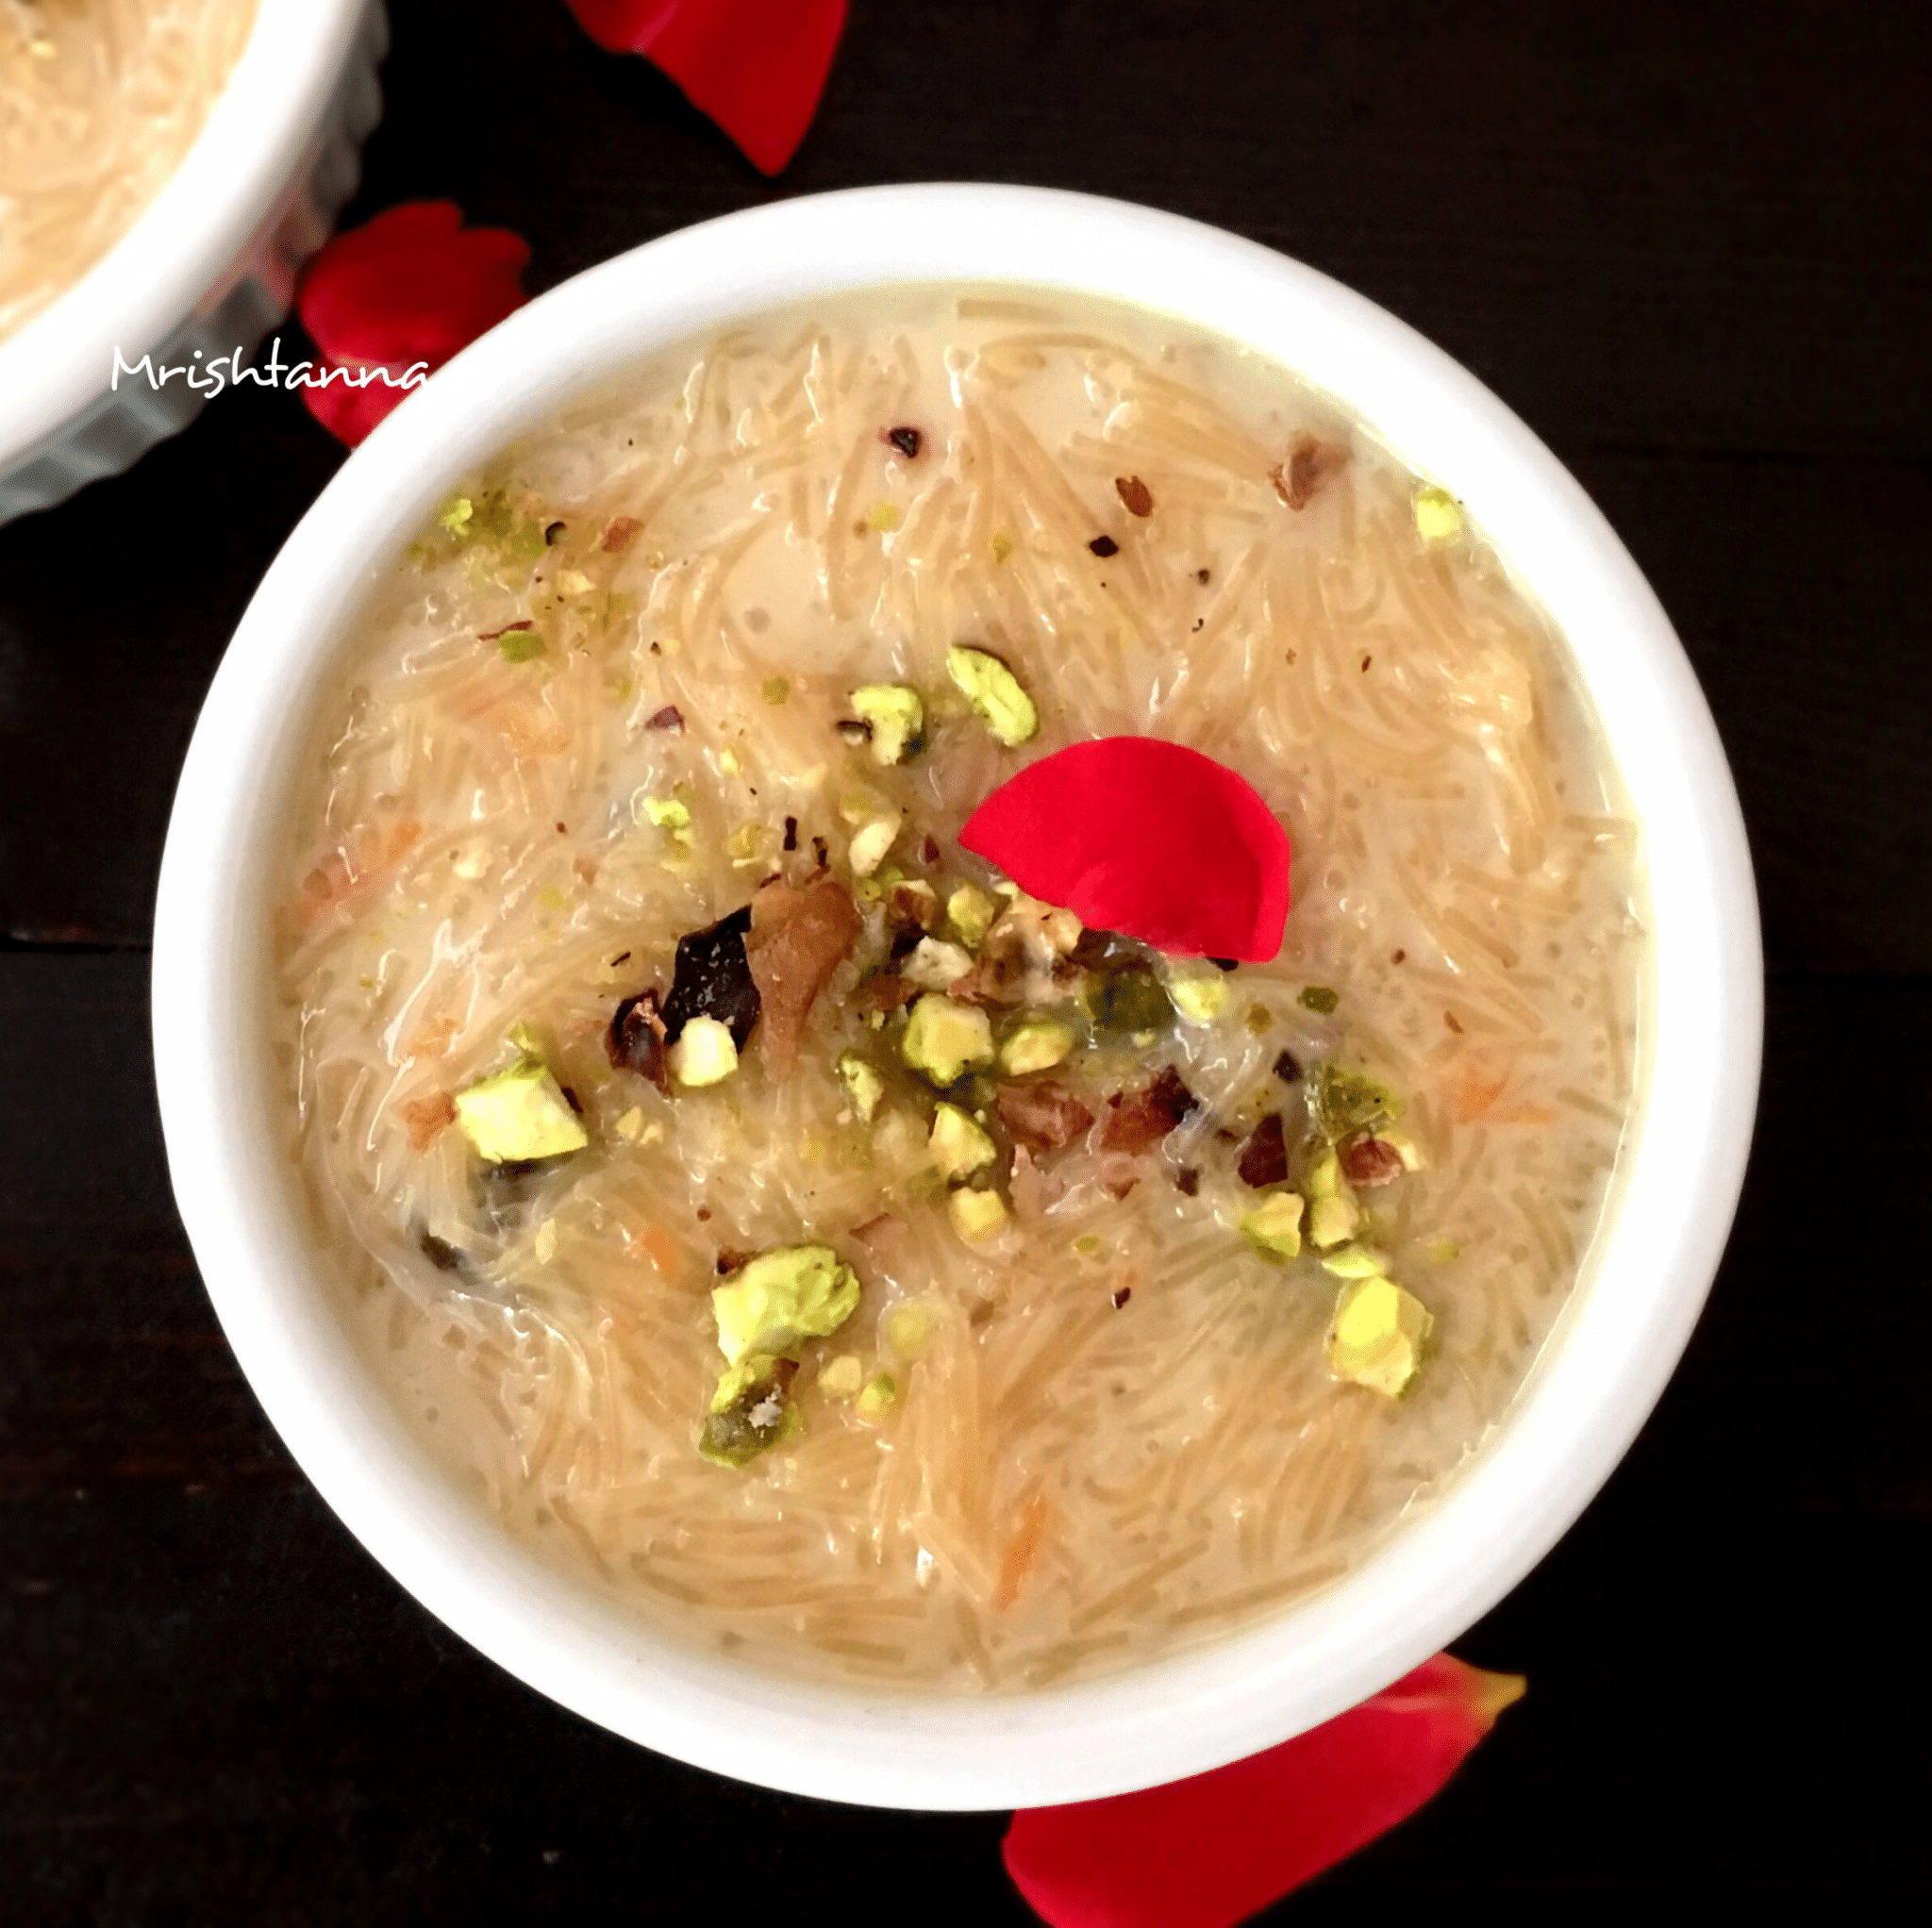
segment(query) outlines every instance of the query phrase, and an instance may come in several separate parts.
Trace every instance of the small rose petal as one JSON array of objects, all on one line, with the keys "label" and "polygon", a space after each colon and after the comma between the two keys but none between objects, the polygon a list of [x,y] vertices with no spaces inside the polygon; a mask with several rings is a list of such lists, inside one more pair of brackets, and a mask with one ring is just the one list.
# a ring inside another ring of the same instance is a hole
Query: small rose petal
[{"label": "small rose petal", "polygon": [[399,383],[413,367],[431,373],[525,302],[519,277],[531,251],[519,235],[498,228],[463,228],[461,211],[449,202],[415,202],[387,209],[363,226],[337,235],[308,265],[296,300],[301,322],[322,352],[325,366],[363,377],[360,387],[341,379],[303,387],[304,403],[324,425],[352,446],[360,441],[408,392]]},{"label": "small rose petal", "polygon": [[1118,737],[1076,743],[1035,762],[991,793],[968,821],[960,839],[964,847],[987,857],[1035,897],[1074,910],[1087,925],[1131,936],[1168,953],[1261,961],[1279,951],[1290,899],[1291,853],[1288,836],[1262,798],[1235,772],[1192,749],[1150,738]]},{"label": "small rose petal", "polygon": [[1521,1677],[1489,1673],[1441,1654],[1367,1703],[1274,1749],[1201,1776],[1124,1797],[1016,1813],[1003,1850],[1008,1871],[1029,1903],[1052,1928],[1230,1928],[1405,1819],[1433,1796],[1525,1686]]},{"label": "small rose petal", "polygon": [[675,82],[697,108],[721,126],[760,172],[774,175],[789,162],[811,124],[846,17],[846,0],[565,0],[584,29],[608,51],[642,54]]}]

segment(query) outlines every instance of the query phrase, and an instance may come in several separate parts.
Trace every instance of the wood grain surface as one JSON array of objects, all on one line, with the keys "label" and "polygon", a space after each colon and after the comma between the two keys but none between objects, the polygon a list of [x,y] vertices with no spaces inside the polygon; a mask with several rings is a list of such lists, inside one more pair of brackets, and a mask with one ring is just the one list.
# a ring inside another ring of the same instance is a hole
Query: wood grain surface
[{"label": "wood grain surface", "polygon": [[[1932,889],[1928,889],[1926,533],[1932,529],[1932,191],[1924,10],[1901,5],[1569,6],[1125,0],[858,0],[817,125],[783,180],[766,183],[644,63],[599,54],[556,0],[391,0],[396,42],[354,222],[404,198],[444,197],[532,241],[534,290],[680,224],[775,196],[895,178],[991,178],[1102,191],[1223,224],[1332,273],[1431,335],[1526,417],[1603,506],[1675,618],[1730,752],[1755,843],[1770,971],[1768,1070],[1752,1168],[1731,1252],[1685,1365],[1627,1462],[1564,1543],[1457,1650],[1531,1677],[1530,1692],[1436,1804],[1281,1907],[1283,1922],[1462,1897],[1510,1921],[1589,1897],[1888,1902],[1932,1893],[1924,1749],[1932,1703],[1919,1652],[1932,1532],[1924,1372],[1932,1349]],[[423,1615],[322,1507],[261,1417],[215,1325],[172,1207],[154,1110],[145,956],[155,872],[175,772],[208,681],[255,582],[342,454],[285,393],[232,392],[128,475],[0,531],[0,1920],[17,1924],[700,1921],[725,1914],[1025,1923],[997,1860],[1001,1817],[908,1817],[813,1804],[699,1774],[604,1735],[522,1688]]]}]

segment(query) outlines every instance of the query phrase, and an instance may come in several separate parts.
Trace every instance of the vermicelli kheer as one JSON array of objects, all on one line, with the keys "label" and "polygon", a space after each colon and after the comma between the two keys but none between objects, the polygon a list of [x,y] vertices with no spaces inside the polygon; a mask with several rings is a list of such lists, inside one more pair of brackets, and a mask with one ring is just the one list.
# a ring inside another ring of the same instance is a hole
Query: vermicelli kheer
[{"label": "vermicelli kheer", "polygon": [[372,1366],[425,1440],[510,1531],[683,1634],[779,1666],[933,1688],[1020,1688],[1116,1668],[1276,1609],[1336,1578],[1453,1475],[1507,1406],[1585,1262],[1634,1111],[1648,962],[1636,828],[1562,643],[1447,490],[1410,474],[1335,402],[1238,346],[1155,314],[1030,291],[922,288],[845,296],[656,356],[463,482],[358,613],[296,786],[275,957],[290,1152]]}]

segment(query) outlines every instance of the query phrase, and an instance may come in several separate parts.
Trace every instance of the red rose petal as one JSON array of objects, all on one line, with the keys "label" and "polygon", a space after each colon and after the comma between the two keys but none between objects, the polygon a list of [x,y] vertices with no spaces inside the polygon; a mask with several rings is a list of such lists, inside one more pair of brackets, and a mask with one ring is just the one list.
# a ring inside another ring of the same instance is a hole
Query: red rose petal
[{"label": "red rose petal", "polygon": [[1413,1813],[1433,1796],[1525,1686],[1521,1677],[1488,1673],[1441,1654],[1369,1702],[1274,1749],[1196,1778],[1114,1799],[1016,1813],[1005,1843],[1006,1866],[1024,1896],[1052,1928],[1230,1928]]},{"label": "red rose petal", "polygon": [[1277,955],[1289,906],[1291,853],[1288,836],[1262,798],[1239,774],[1199,752],[1152,738],[1118,737],[1077,743],[1037,761],[988,796],[964,827],[961,844],[994,862],[1027,891],[1047,902],[1071,908],[1090,926],[1122,932],[1169,953],[1261,961]]},{"label": "red rose petal", "polygon": [[565,0],[586,31],[607,50],[642,54],[673,79],[696,108],[720,125],[761,172],[774,175],[788,163],[811,124],[846,17],[846,0]]},{"label": "red rose petal", "polygon": [[[364,225],[336,236],[308,265],[297,295],[297,313],[332,370],[386,370],[398,382],[413,367],[431,373],[525,301],[519,278],[531,252],[521,237],[501,228],[463,228],[461,211],[449,202],[415,202],[388,209]],[[302,389],[305,404],[324,425],[352,446],[363,439],[408,392],[376,375],[357,388],[341,379]]]}]

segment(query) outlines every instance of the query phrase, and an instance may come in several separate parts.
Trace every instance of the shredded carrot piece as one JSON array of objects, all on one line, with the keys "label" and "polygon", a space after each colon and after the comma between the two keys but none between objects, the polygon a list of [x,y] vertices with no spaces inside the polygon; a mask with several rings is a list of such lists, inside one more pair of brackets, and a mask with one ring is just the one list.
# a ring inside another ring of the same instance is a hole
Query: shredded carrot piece
[{"label": "shredded carrot piece", "polygon": [[1453,1101],[1458,1122],[1468,1122],[1482,1117],[1489,1112],[1507,1082],[1507,1072],[1491,1078],[1471,1068],[1463,1071],[1457,1084]]},{"label": "shredded carrot piece", "polygon": [[299,922],[305,925],[327,908],[355,900],[396,866],[423,837],[424,825],[412,817],[394,822],[386,832],[377,824],[361,824],[304,878]]},{"label": "shredded carrot piece", "polygon": [[572,737],[562,723],[547,713],[525,708],[512,710],[491,721],[517,757],[524,760],[564,754],[572,748]]},{"label": "shredded carrot piece", "polygon": [[447,1053],[459,1029],[457,1019],[444,1017],[426,1024],[413,1035],[406,1048],[407,1059],[412,1062],[419,1058],[441,1056]]},{"label": "shredded carrot piece", "polygon": [[681,1254],[678,1244],[663,1225],[654,1222],[648,1225],[641,1236],[641,1242],[659,1272],[666,1280],[675,1282],[681,1268]]},{"label": "shredded carrot piece", "polygon": [[1018,1527],[1006,1544],[991,1604],[1003,1611],[1014,1604],[1036,1564],[1042,1546],[1049,1509],[1044,1494],[1036,1490],[1024,1504]]},{"label": "shredded carrot piece", "polygon": [[411,1149],[419,1153],[425,1151],[444,1127],[455,1121],[457,1114],[453,1095],[443,1090],[424,1099],[404,1104],[400,1109],[407,1125]]}]

